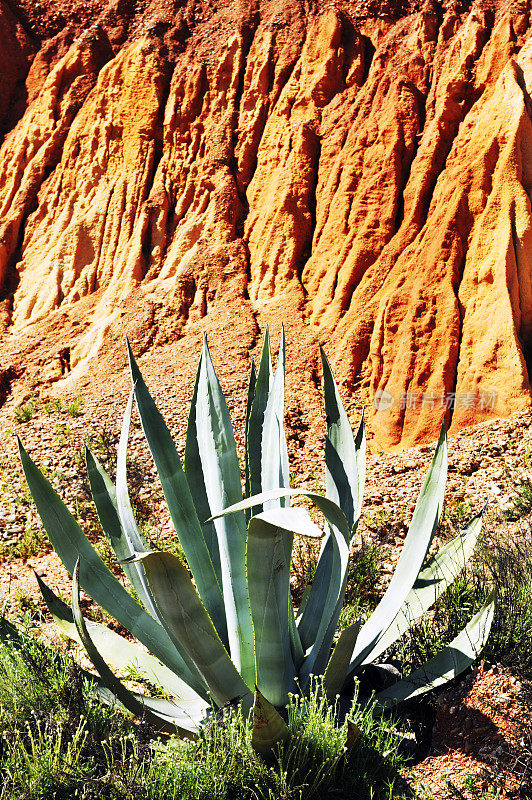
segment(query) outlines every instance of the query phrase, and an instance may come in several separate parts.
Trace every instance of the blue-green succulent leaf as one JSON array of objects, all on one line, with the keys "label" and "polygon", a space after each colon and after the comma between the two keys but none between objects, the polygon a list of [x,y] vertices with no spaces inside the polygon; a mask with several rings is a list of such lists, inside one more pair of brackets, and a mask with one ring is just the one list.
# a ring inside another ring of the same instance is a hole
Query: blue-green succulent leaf
[{"label": "blue-green succulent leaf", "polygon": [[393,622],[416,581],[428,551],[442,512],[447,472],[447,442],[445,421],[443,421],[439,439],[433,459],[426,478],[420,492],[398,564],[387,590],[377,607],[360,632],[350,665],[350,675],[358,667],[375,647]]},{"label": "blue-green succulent leaf", "polygon": [[167,632],[173,641],[183,646],[204,678],[215,703],[220,706],[237,698],[241,701],[243,708],[249,710],[253,701],[252,695],[230,658],[204,606],[201,601],[185,566],[172,553],[152,552],[138,556],[144,564],[150,587],[165,624]]},{"label": "blue-green succulent leaf", "polygon": [[403,680],[375,695],[376,701],[382,705],[389,706],[404,702],[444,684],[457,676],[470,666],[478,656],[487,642],[494,614],[494,600],[490,598],[486,605],[473,617],[461,633],[448,645],[422,667]]},{"label": "blue-green succulent leaf", "polygon": [[36,507],[53,546],[69,573],[72,574],[77,560],[81,559],[80,580],[82,588],[99,604],[168,667],[174,671],[202,697],[208,699],[207,688],[201,676],[183,651],[175,647],[162,626],[141,607],[129,594],[100,558],[65,505],[34,463],[18,440],[19,452],[24,473]]},{"label": "blue-green succulent leaf", "polygon": [[[196,432],[200,459],[207,499],[211,516],[242,499],[242,488],[236,446],[228,408],[215,371],[205,338],[201,360],[196,409],[197,421]],[[246,574],[246,527],[245,512],[241,511],[232,515],[217,518],[214,523],[218,542],[230,657],[251,691],[255,685],[254,639]]]},{"label": "blue-green succulent leaf", "polygon": [[228,645],[227,628],[223,596],[195,509],[189,485],[171,435],[147,388],[128,342],[128,347],[131,375],[138,409],[143,429],[154,460],[173,523],[195,581],[199,595],[223,643]]}]

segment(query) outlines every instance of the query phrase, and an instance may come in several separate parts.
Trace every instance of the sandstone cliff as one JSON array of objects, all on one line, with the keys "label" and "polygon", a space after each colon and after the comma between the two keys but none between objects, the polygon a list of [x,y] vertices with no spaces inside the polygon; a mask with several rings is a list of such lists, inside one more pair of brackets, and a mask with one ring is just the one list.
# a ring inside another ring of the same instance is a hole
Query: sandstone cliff
[{"label": "sandstone cliff", "polygon": [[0,153],[0,368],[4,370],[3,399],[19,387],[68,387],[123,367],[115,345],[127,329],[142,352],[209,330],[251,348],[267,322],[288,324],[292,392],[297,395],[316,373],[315,344],[324,343],[352,412],[369,403],[369,421],[377,444],[386,448],[434,439],[444,410],[453,428],[530,406],[532,353],[532,27],[530,2],[426,3],[422,6],[375,2],[270,0],[63,3],[58,0],[43,6],[0,0],[0,29],[7,44],[0,56],[0,116],[5,134]]}]

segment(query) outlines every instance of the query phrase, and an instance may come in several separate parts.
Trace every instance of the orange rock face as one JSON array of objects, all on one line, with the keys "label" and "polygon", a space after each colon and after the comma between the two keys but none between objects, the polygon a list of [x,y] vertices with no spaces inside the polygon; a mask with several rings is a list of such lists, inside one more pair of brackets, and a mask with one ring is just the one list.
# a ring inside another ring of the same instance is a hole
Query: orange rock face
[{"label": "orange rock face", "polygon": [[[532,27],[529,3],[446,6],[429,1],[421,11],[343,1],[311,11],[305,2],[190,2],[186,4],[155,3],[129,17],[125,4],[95,4],[74,16],[59,34],[48,18],[31,21],[30,7],[19,7],[20,19],[1,5],[0,28],[10,47],[9,61],[1,59],[0,116],[9,120],[0,153],[0,369],[23,366],[26,386],[59,380],[70,386],[109,355],[109,343],[134,326],[145,350],[169,339],[222,328],[252,336],[269,321],[285,319],[296,345],[291,372],[309,368],[307,345],[324,344],[351,410],[367,404],[375,443],[386,448],[435,439],[443,412],[454,429],[525,407],[532,401],[528,368],[532,365]],[[66,345],[70,372],[48,367]]]}]

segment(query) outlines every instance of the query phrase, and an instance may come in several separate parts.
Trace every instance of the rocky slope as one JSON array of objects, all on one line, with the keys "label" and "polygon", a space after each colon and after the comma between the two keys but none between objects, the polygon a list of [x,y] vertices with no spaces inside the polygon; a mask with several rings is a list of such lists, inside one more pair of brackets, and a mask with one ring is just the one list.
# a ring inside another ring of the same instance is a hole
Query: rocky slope
[{"label": "rocky slope", "polygon": [[[0,0],[0,130],[5,133],[0,151],[0,398],[6,414],[29,390],[97,393],[108,376],[124,369],[123,334],[128,331],[138,353],[151,353],[174,341],[174,357],[188,358],[204,330],[227,369],[248,367],[236,357],[254,351],[265,325],[286,323],[290,345],[289,384],[294,398],[320,377],[315,344],[325,345],[351,411],[370,403],[369,421],[376,443],[383,448],[434,440],[444,409],[453,429],[529,407],[531,399],[532,329],[532,241],[530,197],[532,189],[532,25],[530,2],[424,3],[279,0],[131,0],[31,3],[26,0]],[[319,400],[314,387],[304,401],[311,409]]]}]

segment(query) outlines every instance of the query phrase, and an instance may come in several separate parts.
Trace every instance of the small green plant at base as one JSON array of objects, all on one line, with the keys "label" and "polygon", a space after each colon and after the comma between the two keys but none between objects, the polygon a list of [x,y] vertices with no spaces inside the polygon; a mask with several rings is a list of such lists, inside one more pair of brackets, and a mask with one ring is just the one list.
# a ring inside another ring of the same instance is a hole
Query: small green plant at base
[{"label": "small green plant at base", "polygon": [[68,442],[71,435],[71,430],[69,426],[62,424],[57,424],[54,429],[54,443],[57,448],[63,448]]},{"label": "small green plant at base", "polygon": [[14,500],[15,504],[18,509],[22,508],[26,508],[32,504],[32,498],[27,486],[23,486],[17,490],[17,494],[15,495]]},{"label": "small green plant at base", "polygon": [[473,512],[470,503],[461,501],[458,501],[451,506],[446,508],[444,514],[444,521],[449,523],[453,526],[461,526],[471,517]]},{"label": "small green plant at base", "polygon": [[81,416],[84,404],[84,401],[81,395],[77,395],[66,405],[66,413],[70,416],[75,418],[76,417]]},{"label": "small green plant at base", "polygon": [[114,621],[111,615],[109,614],[103,609],[98,606],[94,606],[88,608],[86,612],[88,619],[93,622],[109,626]]},{"label": "small green plant at base", "polygon": [[501,537],[499,522],[488,517],[490,526],[481,540],[480,558],[485,570],[479,574],[480,580],[485,579],[485,571],[497,588],[497,600],[493,622],[485,653],[486,659],[518,669],[528,681],[532,679],[532,543],[529,537],[514,541]]},{"label": "small green plant at base", "polygon": [[292,599],[296,607],[299,607],[303,596],[306,589],[311,585],[314,578],[318,562],[320,548],[319,543],[306,537],[300,537],[294,541],[292,556],[291,572],[292,576],[291,585],[291,591]]},{"label": "small green plant at base", "polygon": [[372,542],[363,542],[361,546],[352,553],[347,576],[347,584],[344,605],[341,612],[337,630],[341,630],[355,623],[357,619],[366,620],[374,609],[378,601],[376,587],[380,575],[383,558],[382,548]]},{"label": "small green plant at base", "polygon": [[381,572],[383,557],[382,548],[375,543],[363,541],[360,547],[352,553],[347,575],[347,584],[345,602],[357,606],[361,612],[372,611],[377,601],[375,594],[375,588]]},{"label": "small green plant at base", "polygon": [[17,541],[12,544],[0,543],[0,557],[5,558],[12,557],[26,559],[41,553],[49,547],[49,541],[42,529],[28,522],[24,528],[22,535]]},{"label": "small green plant at base", "polygon": [[513,500],[513,508],[511,508],[502,512],[503,518],[510,520],[516,520],[526,516],[532,511],[532,483],[527,481],[519,488],[517,496]]},{"label": "small green plant at base", "polygon": [[139,526],[149,545],[155,549],[161,550],[165,550],[173,555],[186,565],[186,558],[182,547],[179,540],[169,534],[162,534],[158,528],[151,519],[143,519],[139,521]]},{"label": "small green plant at base", "polygon": [[382,541],[393,539],[399,535],[403,535],[407,528],[406,517],[406,511],[402,508],[397,509],[384,508],[365,514],[364,519],[366,527],[373,535],[378,537]]},{"label": "small green plant at base", "polygon": [[456,636],[467,620],[485,603],[489,593],[489,587],[483,579],[474,571],[464,568],[444,595],[435,603],[430,616],[413,624],[402,641],[398,643],[395,653],[402,665],[402,670],[419,669],[440,650],[445,641]]},{"label": "small green plant at base", "polygon": [[25,423],[31,420],[38,410],[39,404],[37,398],[31,397],[27,402],[14,408],[14,414],[15,418],[18,423]]},{"label": "small green plant at base", "polygon": [[43,404],[43,410],[47,416],[51,416],[54,413],[61,413],[62,409],[62,402],[60,398],[55,398],[55,399],[47,401]]},{"label": "small green plant at base", "polygon": [[39,602],[36,600],[24,590],[19,590],[10,596],[9,601],[10,609],[18,615],[18,616],[28,614],[31,619],[41,615],[41,608]]},{"label": "small green plant at base", "polygon": [[[229,411],[204,340],[189,416],[183,467],[171,437],[129,349],[132,384],[119,443],[115,484],[89,450],[86,454],[88,476],[98,515],[117,559],[147,610],[143,610],[103,563],[77,523],[18,442],[25,476],[50,539],[72,576],[72,608],[63,605],[39,577],[44,599],[61,629],[81,641],[107,689],[129,710],[165,731],[176,731],[184,737],[198,735],[207,719],[229,703],[239,705],[244,717],[252,716],[252,745],[264,757],[290,737],[285,711],[291,692],[308,699],[314,674],[322,675],[325,698],[334,706],[336,693],[349,692],[354,678],[398,640],[414,620],[422,617],[452,582],[474,549],[483,515],[476,515],[460,534],[426,559],[442,511],[447,470],[447,444],[444,424],[405,539],[403,552],[386,592],[363,626],[353,623],[334,638],[349,582],[349,551],[360,518],[365,470],[365,430],[363,418],[354,436],[327,360],[322,351],[324,394],[327,423],[325,457],[327,474],[325,494],[291,488],[284,426],[284,333],[274,374],[267,333],[258,372],[252,367],[246,417],[246,500],[242,500],[241,474]],[[135,519],[126,481],[129,431],[134,398],[187,565],[170,552],[151,550]],[[493,613],[490,600],[428,664],[374,696],[384,709],[430,690],[467,668],[484,646]],[[290,566],[295,535],[321,541],[314,578],[295,615],[290,595]],[[145,695],[129,691],[112,672],[107,661],[122,669],[125,658],[141,663],[176,700],[162,704]],[[79,606],[79,586],[149,649],[153,656],[100,626],[87,627]],[[302,506],[289,506],[295,495],[309,499],[323,516],[323,530]],[[371,555],[364,568],[371,576],[375,560]]]},{"label": "small green plant at base", "polygon": [[93,431],[86,437],[84,442],[85,446],[97,455],[101,459],[106,461],[112,458],[116,453],[116,449],[114,445],[114,439],[106,425],[103,425],[99,431]]},{"label": "small green plant at base", "polygon": [[287,714],[291,740],[278,749],[269,763],[260,758],[253,749],[251,723],[230,707],[212,719],[195,742],[170,737],[160,741],[146,725],[135,725],[115,707],[108,707],[95,697],[89,680],[72,658],[34,639],[26,630],[16,628],[4,619],[0,623],[5,643],[0,648],[0,768],[5,796],[12,800],[48,800],[75,797],[79,800],[160,800],[167,797],[176,800],[278,800],[283,797],[304,800],[338,800],[399,798],[395,776],[404,763],[399,753],[400,735],[394,722],[374,714],[372,708],[357,711],[350,727],[338,726],[330,707],[316,687],[303,707],[297,698],[292,698]]}]

